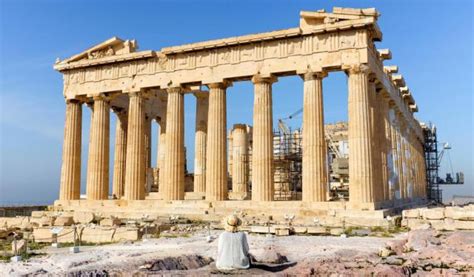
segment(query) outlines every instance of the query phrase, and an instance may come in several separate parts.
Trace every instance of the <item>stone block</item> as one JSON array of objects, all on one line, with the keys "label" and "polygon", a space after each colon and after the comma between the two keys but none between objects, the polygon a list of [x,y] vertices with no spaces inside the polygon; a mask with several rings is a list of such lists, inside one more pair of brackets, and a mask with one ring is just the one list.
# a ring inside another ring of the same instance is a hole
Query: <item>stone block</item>
[{"label": "stone block", "polygon": [[444,230],[451,231],[452,231],[456,230],[454,222],[454,220],[450,218],[445,218],[444,221]]},{"label": "stone block", "polygon": [[50,216],[42,216],[44,217],[36,218],[31,218],[30,222],[38,224],[39,227],[50,226],[54,226],[55,220],[57,218]]},{"label": "stone block", "polygon": [[265,226],[251,226],[251,229],[250,229],[252,233],[274,233],[275,231],[273,227]]},{"label": "stone block", "polygon": [[302,234],[307,233],[308,228],[303,226],[294,226],[293,228],[293,232],[297,234]]},{"label": "stone block", "polygon": [[459,220],[474,221],[474,210],[470,209],[467,207],[446,207],[445,210],[445,216],[446,218],[450,218],[455,220]]},{"label": "stone block", "polygon": [[84,228],[81,235],[81,241],[85,242],[94,243],[108,243],[112,241],[113,241],[113,237],[115,233],[115,228],[107,228],[95,226],[91,227],[84,227]]},{"label": "stone block", "polygon": [[317,235],[324,235],[329,233],[326,227],[318,226],[309,226],[311,227],[307,227],[307,232],[308,234]]},{"label": "stone block", "polygon": [[474,221],[456,220],[454,220],[454,228],[458,230],[474,230]]},{"label": "stone block", "polygon": [[444,219],[444,208],[434,208],[432,209],[425,209],[422,211],[422,215],[424,219],[433,220],[440,220]]},{"label": "stone block", "polygon": [[419,218],[420,216],[420,209],[410,209],[408,210],[403,210],[402,213],[403,218]]},{"label": "stone block", "polygon": [[53,236],[51,232],[51,229],[47,227],[39,227],[33,229],[33,238],[35,242],[52,242],[52,238]]},{"label": "stone block", "polygon": [[431,227],[435,229],[436,230],[446,230],[446,227],[445,220],[443,219],[439,220],[430,220],[428,221]]},{"label": "stone block", "polygon": [[338,236],[344,233],[344,229],[342,228],[331,228],[330,230],[330,234],[334,236]]},{"label": "stone block", "polygon": [[56,219],[54,223],[55,226],[70,226],[74,224],[74,221],[72,216],[61,216],[57,218]]},{"label": "stone block", "polygon": [[333,217],[324,217],[319,220],[319,224],[323,226],[330,227],[343,227],[343,221],[341,218]]},{"label": "stone block", "polygon": [[48,214],[44,211],[32,211],[31,213],[31,217],[38,218],[40,218],[47,215]]},{"label": "stone block", "polygon": [[21,216],[17,216],[19,217],[1,217],[0,220],[0,227],[9,228],[21,228],[22,225],[29,222],[30,221],[29,217]]},{"label": "stone block", "polygon": [[289,236],[290,232],[289,228],[275,228],[275,235],[280,236]]},{"label": "stone block", "polygon": [[428,222],[428,221],[421,219],[403,219],[402,222],[402,226],[407,227],[411,229],[425,229],[426,227],[429,228],[430,226]]},{"label": "stone block", "polygon": [[96,221],[96,217],[94,213],[90,212],[82,211],[75,211],[73,215],[73,219],[76,224],[78,223],[85,224],[91,223]]},{"label": "stone block", "polygon": [[228,195],[229,200],[243,200],[248,198],[248,193],[242,192],[229,192]]},{"label": "stone block", "polygon": [[135,241],[141,239],[142,235],[142,232],[137,228],[123,227],[119,227],[121,228],[117,228],[113,236],[112,241],[116,242],[119,241]]},{"label": "stone block", "polygon": [[120,219],[116,218],[105,218],[100,221],[100,226],[104,226],[108,227],[115,226],[120,226],[122,222],[121,221]]}]

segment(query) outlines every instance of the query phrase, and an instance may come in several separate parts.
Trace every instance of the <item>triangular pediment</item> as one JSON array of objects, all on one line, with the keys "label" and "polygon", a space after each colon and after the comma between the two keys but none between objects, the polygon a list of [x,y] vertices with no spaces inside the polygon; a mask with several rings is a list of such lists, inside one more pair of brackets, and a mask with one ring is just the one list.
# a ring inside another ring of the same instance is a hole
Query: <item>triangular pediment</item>
[{"label": "triangular pediment", "polygon": [[62,64],[71,63],[86,60],[98,59],[111,56],[118,55],[133,53],[138,47],[135,40],[123,40],[117,37],[113,37],[78,54],[71,57],[60,62]]}]

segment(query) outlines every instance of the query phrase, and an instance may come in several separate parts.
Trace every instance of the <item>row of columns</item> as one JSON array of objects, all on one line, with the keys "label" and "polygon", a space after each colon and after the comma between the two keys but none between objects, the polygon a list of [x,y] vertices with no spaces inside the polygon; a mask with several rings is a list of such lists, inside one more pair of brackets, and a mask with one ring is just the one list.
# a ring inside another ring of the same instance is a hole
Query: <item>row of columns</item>
[{"label": "row of columns", "polygon": [[[390,116],[391,109],[389,100],[383,92],[377,92],[375,82],[367,65],[348,67],[349,156],[350,202],[373,203],[393,199],[393,167],[397,174],[401,197],[424,195],[424,167],[423,150],[412,132],[407,132],[401,115]],[[208,84],[209,93],[196,93],[197,101],[195,143],[195,175],[194,192],[205,193],[206,200],[217,201],[227,199],[226,96],[227,82]],[[116,110],[117,115],[115,159],[113,181],[113,193],[129,200],[144,200],[146,168],[150,166],[151,160],[149,154],[151,131],[149,120],[145,114],[145,99],[140,92],[131,92],[128,111]],[[327,200],[327,149],[324,131],[323,92],[322,81],[328,74],[323,71],[302,74],[304,83],[303,144],[303,201],[315,202]],[[274,196],[273,171],[273,134],[272,83],[276,81],[276,77],[255,75],[252,79],[254,86],[252,177],[252,201],[272,201]],[[158,161],[160,176],[160,192],[164,200],[175,200],[184,199],[184,165],[185,161],[184,138],[184,94],[182,88],[177,87],[168,89],[166,118],[160,122]],[[87,180],[87,198],[93,200],[108,199],[109,131],[109,99],[98,95],[93,100]],[[82,104],[75,100],[67,100],[60,199],[79,199],[80,179]],[[247,183],[246,177],[238,173],[234,176],[235,188]],[[236,172],[241,172],[238,162],[233,165]]]}]

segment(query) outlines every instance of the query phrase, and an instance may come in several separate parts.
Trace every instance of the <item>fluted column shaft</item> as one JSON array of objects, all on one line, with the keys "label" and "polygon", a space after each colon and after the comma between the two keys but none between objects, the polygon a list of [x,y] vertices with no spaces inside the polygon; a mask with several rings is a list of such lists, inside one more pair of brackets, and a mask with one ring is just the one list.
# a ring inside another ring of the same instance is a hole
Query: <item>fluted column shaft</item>
[{"label": "fluted column shaft", "polygon": [[146,116],[145,117],[144,125],[145,145],[145,153],[144,151],[145,159],[145,169],[151,167],[151,144],[152,140],[151,129],[152,120],[150,117]]},{"label": "fluted column shaft", "polygon": [[116,123],[115,142],[114,164],[113,181],[113,195],[118,198],[120,198],[124,195],[125,183],[127,144],[128,115],[127,111],[121,110],[116,110],[117,119]]},{"label": "fluted column shaft", "polygon": [[60,188],[60,193],[59,200],[76,200],[80,199],[80,185],[81,163],[82,114],[82,103],[76,100],[67,100],[66,105],[66,115],[64,131],[63,151],[62,162]]},{"label": "fluted column shaft", "polygon": [[226,88],[227,84],[223,83],[208,84],[210,90],[209,97],[208,124],[207,143],[210,147],[207,147],[206,162],[206,200],[212,201],[215,200],[223,200],[227,199],[228,190],[227,187],[227,156],[226,147],[227,143],[226,130]]},{"label": "fluted column shaft", "polygon": [[158,179],[158,191],[161,191],[161,187],[163,183],[163,175],[165,159],[166,149],[166,119],[162,118],[160,118],[159,123],[160,129],[159,127],[158,136],[158,146],[157,157]]},{"label": "fluted column shaft", "polygon": [[304,75],[303,125],[302,132],[303,132],[302,145],[302,161],[303,165],[302,172],[302,200],[311,202],[318,201],[327,201],[327,187],[327,149],[324,131],[324,121],[323,92],[322,79],[327,76],[327,72],[309,72]]},{"label": "fluted column shaft", "polygon": [[383,176],[382,171],[383,170],[381,156],[381,151],[383,135],[383,132],[381,124],[382,120],[380,110],[380,106],[377,98],[376,91],[374,76],[370,76],[373,77],[369,81],[369,95],[370,107],[371,129],[371,145],[372,143],[373,165],[374,191],[375,202],[383,201],[384,193],[383,181],[382,176]]},{"label": "fluted column shaft", "polygon": [[196,99],[196,111],[195,148],[194,171],[194,192],[206,193],[206,153],[208,120],[209,100],[209,93],[195,93]]},{"label": "fluted column shaft", "polygon": [[348,136],[349,150],[350,148],[349,159],[349,179],[350,177],[349,193],[350,201],[354,203],[371,203],[375,202],[374,191],[373,158],[373,153],[371,137],[370,102],[368,78],[369,69],[365,65],[353,67],[349,70],[348,97],[348,115],[349,121]]},{"label": "fluted column shaft", "polygon": [[168,97],[166,123],[166,142],[164,162],[164,169],[161,175],[160,172],[160,191],[164,200],[184,200],[184,164],[185,160],[184,153],[184,96],[181,88],[168,88]]},{"label": "fluted column shaft", "polygon": [[272,100],[272,83],[276,81],[276,78],[263,78],[260,76],[255,76],[251,79],[254,84],[254,100],[253,123],[253,138],[252,161],[252,200],[259,201],[272,201],[274,198],[273,159],[273,123]]},{"label": "fluted column shaft", "polygon": [[125,180],[125,199],[130,200],[142,200],[145,196],[145,179],[146,175],[145,144],[145,98],[138,92],[131,92],[129,95],[129,108],[127,140],[126,171]]},{"label": "fluted column shaft", "polygon": [[392,144],[391,139],[392,139],[390,122],[389,115],[389,104],[386,98],[386,96],[381,94],[380,102],[381,104],[382,117],[381,117],[384,135],[384,146],[382,152],[383,177],[384,191],[384,199],[389,200],[393,199],[393,192],[391,187],[389,183],[391,175],[390,176],[391,171],[389,167],[389,159],[392,159],[391,153],[392,149]]},{"label": "fluted column shaft", "polygon": [[377,170],[379,169],[378,180],[380,181],[379,188],[379,197],[378,201],[384,201],[389,199],[388,181],[387,158],[387,140],[385,122],[385,100],[383,97],[382,92],[378,92],[375,96],[375,103],[374,107],[375,111],[375,122],[376,126],[375,139],[378,143],[377,145],[378,155],[377,159],[379,163]]},{"label": "fluted column shaft", "polygon": [[92,122],[91,123],[91,138],[89,148],[89,166],[87,174],[87,200],[103,200],[108,198],[109,180],[109,153],[110,117],[110,106],[108,100],[103,97],[99,96],[94,98]]},{"label": "fluted column shaft", "polygon": [[249,170],[248,157],[248,148],[247,129],[246,125],[242,124],[235,124],[232,133],[233,142],[232,147],[232,155],[233,159],[232,164],[232,191],[239,193],[247,193],[248,191]]},{"label": "fluted column shaft", "polygon": [[398,156],[399,174],[400,190],[400,197],[403,199],[407,197],[407,192],[406,187],[407,189],[406,176],[405,151],[404,135],[405,125],[405,124],[400,114],[396,114],[399,122],[399,128],[397,133],[398,151],[399,155]]},{"label": "fluted column shaft", "polygon": [[[391,181],[392,181],[393,197],[395,199],[401,197],[401,191],[400,170],[399,161],[400,153],[398,145],[398,129],[396,115],[394,110],[392,106],[390,106],[389,114],[390,120],[391,147],[392,160],[393,170],[393,175]],[[397,194],[398,191],[398,196]]]}]

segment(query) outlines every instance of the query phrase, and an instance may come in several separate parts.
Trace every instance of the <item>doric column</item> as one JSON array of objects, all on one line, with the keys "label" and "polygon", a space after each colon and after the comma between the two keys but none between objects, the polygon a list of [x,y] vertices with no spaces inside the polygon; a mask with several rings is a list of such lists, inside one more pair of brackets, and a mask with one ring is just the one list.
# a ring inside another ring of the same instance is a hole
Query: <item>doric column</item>
[{"label": "doric column", "polygon": [[233,140],[232,151],[233,162],[232,163],[232,193],[241,193],[243,194],[248,193],[249,167],[248,160],[248,147],[247,130],[247,126],[243,124],[235,124],[233,128],[232,135]]},{"label": "doric column", "polygon": [[184,164],[185,160],[184,153],[184,96],[181,88],[175,87],[168,89],[167,115],[166,118],[166,142],[164,162],[164,169],[161,175],[160,172],[160,191],[164,200],[184,200]]},{"label": "doric column", "polygon": [[60,193],[59,200],[76,200],[80,199],[80,185],[81,163],[81,143],[82,121],[82,103],[77,100],[72,99],[66,101],[66,115],[64,131],[63,151],[61,172]]},{"label": "doric column", "polygon": [[114,167],[113,178],[113,190],[112,194],[117,198],[124,196],[125,182],[127,143],[128,116],[128,111],[119,108],[114,110],[117,116],[116,124],[115,139]]},{"label": "doric column", "polygon": [[401,192],[400,170],[399,161],[400,153],[398,145],[399,144],[398,137],[398,121],[396,117],[396,113],[394,109],[394,104],[392,101],[389,105],[389,109],[390,131],[391,136],[390,143],[391,141],[390,149],[392,158],[391,162],[393,169],[393,175],[391,179],[391,183],[393,192],[393,199],[401,198]]},{"label": "doric column", "polygon": [[166,150],[166,122],[165,115],[164,117],[159,119],[159,123],[158,140],[157,160],[158,176],[158,183],[159,187],[158,188],[160,192],[161,190],[160,188],[163,183],[163,177],[164,165]]},{"label": "doric column", "polygon": [[323,102],[322,79],[327,76],[327,72],[308,72],[303,76],[304,80],[303,124],[302,153],[303,155],[302,160],[303,164],[302,175],[302,200],[311,202],[327,200],[327,149],[324,131],[324,115]]},{"label": "doric column", "polygon": [[274,198],[273,161],[273,124],[272,101],[272,83],[276,81],[275,77],[265,78],[257,75],[252,78],[254,85],[254,100],[253,123],[253,138],[252,161],[252,200],[259,201],[272,201]]},{"label": "doric column", "polygon": [[393,200],[393,192],[390,185],[391,172],[389,160],[391,161],[392,157],[391,150],[392,150],[391,141],[391,129],[389,115],[389,104],[386,98],[387,96],[384,92],[380,94],[381,113],[382,126],[382,130],[384,134],[384,144],[383,149],[381,154],[382,156],[383,175],[384,193],[384,200]]},{"label": "doric column", "polygon": [[407,188],[406,177],[405,152],[404,131],[406,126],[403,119],[401,115],[401,113],[397,112],[397,116],[399,124],[397,132],[398,154],[399,152],[398,159],[399,176],[400,192],[400,197],[403,199],[407,197],[407,193],[406,186]]},{"label": "doric column", "polygon": [[128,200],[142,200],[145,196],[145,179],[146,175],[145,156],[145,98],[138,92],[131,92],[129,95],[129,110],[128,121],[127,144],[126,166],[125,185],[124,197]]},{"label": "doric column", "polygon": [[209,97],[209,93],[200,92],[194,94],[196,97],[196,118],[195,127],[196,125],[195,134],[195,148],[194,171],[194,192],[206,193],[206,157],[207,131],[208,125],[207,123],[208,119]]},{"label": "doric column", "polygon": [[104,200],[108,198],[109,180],[109,145],[110,125],[109,100],[102,96],[96,96],[94,98],[92,122],[90,127],[91,137],[90,139],[87,176],[87,200]]},{"label": "doric column", "polygon": [[208,85],[210,91],[209,97],[207,145],[206,164],[206,200],[212,201],[217,200],[223,200],[227,199],[228,190],[227,187],[227,159],[226,146],[227,142],[226,131],[226,91],[227,83],[214,83]]},{"label": "doric column", "polygon": [[375,201],[374,194],[373,156],[371,136],[370,103],[369,88],[368,80],[369,68],[364,65],[360,65],[349,68],[348,99],[348,112],[349,126],[348,130],[349,156],[349,192],[350,202],[357,203],[372,203]]},{"label": "doric column", "polygon": [[144,151],[145,159],[145,170],[151,167],[151,144],[152,140],[151,129],[152,119],[148,116],[146,114],[144,124],[145,145],[145,153]]},{"label": "doric column", "polygon": [[369,94],[370,108],[371,130],[371,139],[372,149],[373,159],[372,157],[373,165],[374,191],[375,202],[383,201],[384,194],[383,187],[382,170],[381,151],[383,135],[383,130],[381,125],[382,121],[380,110],[380,105],[377,98],[376,91],[375,77],[371,74],[369,77]]}]

